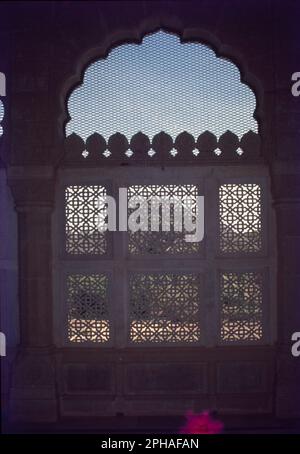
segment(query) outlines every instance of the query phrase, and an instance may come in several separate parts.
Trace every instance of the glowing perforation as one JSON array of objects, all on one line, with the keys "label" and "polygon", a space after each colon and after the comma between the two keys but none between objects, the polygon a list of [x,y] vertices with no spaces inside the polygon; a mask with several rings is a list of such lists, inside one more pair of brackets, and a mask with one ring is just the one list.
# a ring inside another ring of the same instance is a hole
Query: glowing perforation
[{"label": "glowing perforation", "polygon": [[176,157],[178,155],[178,151],[177,150],[173,148],[174,149],[170,150],[170,154],[172,157]]},{"label": "glowing perforation", "polygon": [[151,149],[146,153],[148,154],[150,158],[155,157],[153,156],[157,153],[152,149]]},{"label": "glowing perforation", "polygon": [[103,156],[106,158],[109,158],[110,157],[112,153],[108,150],[106,150],[103,152]]},{"label": "glowing perforation", "polygon": [[89,156],[89,152],[86,150],[85,149],[82,153],[82,155],[85,159],[86,158]]},{"label": "glowing perforation", "polygon": [[218,156],[220,156],[222,153],[222,151],[218,148],[217,147],[214,151],[214,154]]},{"label": "glowing perforation", "polygon": [[125,153],[125,155],[129,158],[133,155],[133,151],[130,149],[128,149]]}]

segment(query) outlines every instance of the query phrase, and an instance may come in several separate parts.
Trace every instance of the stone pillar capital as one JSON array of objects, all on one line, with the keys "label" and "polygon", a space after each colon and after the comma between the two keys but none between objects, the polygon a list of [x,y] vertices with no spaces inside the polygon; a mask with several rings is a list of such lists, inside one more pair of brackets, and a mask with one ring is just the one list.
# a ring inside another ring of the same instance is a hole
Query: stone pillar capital
[{"label": "stone pillar capital", "polygon": [[55,182],[55,169],[51,166],[12,166],[7,168],[7,175],[8,183],[11,189],[13,197],[15,201],[16,210],[20,212],[36,210],[51,211],[54,204]]}]

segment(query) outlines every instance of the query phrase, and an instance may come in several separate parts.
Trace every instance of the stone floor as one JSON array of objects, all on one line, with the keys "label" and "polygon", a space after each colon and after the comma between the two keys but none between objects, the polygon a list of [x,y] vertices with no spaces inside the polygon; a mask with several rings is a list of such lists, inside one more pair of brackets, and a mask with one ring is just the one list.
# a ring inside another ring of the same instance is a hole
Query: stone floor
[{"label": "stone floor", "polygon": [[[64,420],[54,424],[40,424],[32,425],[17,423],[6,423],[2,421],[2,428],[1,432],[5,434],[100,434],[176,434],[178,429],[183,424],[183,418],[179,417],[129,417],[119,416],[112,418],[104,418],[94,419],[90,421]],[[225,434],[300,434],[300,420],[277,420],[271,417],[252,416],[230,417],[219,417],[225,424]]]}]

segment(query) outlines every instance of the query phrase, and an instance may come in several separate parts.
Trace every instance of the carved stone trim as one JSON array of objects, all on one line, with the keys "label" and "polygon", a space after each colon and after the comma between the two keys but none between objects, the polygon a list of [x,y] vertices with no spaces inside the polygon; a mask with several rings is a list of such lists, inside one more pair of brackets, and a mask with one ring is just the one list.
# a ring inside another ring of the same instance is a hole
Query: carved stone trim
[{"label": "carved stone trim", "polygon": [[52,210],[54,205],[55,187],[55,175],[53,167],[47,166],[16,166],[7,168],[7,179],[14,198],[17,211],[25,211],[37,208],[45,210]]},{"label": "carved stone trim", "polygon": [[114,164],[145,164],[150,165],[169,164],[189,164],[193,165],[216,164],[250,162],[256,163],[261,161],[261,143],[260,136],[252,131],[248,131],[240,140],[231,130],[226,132],[218,139],[212,132],[206,131],[196,139],[192,135],[185,131],[173,139],[170,135],[162,131],[151,139],[141,132],[134,135],[129,142],[125,135],[116,132],[106,141],[103,136],[97,133],[92,134],[85,142],[81,137],[74,133],[65,139],[65,153],[61,165],[66,166],[104,166]]}]

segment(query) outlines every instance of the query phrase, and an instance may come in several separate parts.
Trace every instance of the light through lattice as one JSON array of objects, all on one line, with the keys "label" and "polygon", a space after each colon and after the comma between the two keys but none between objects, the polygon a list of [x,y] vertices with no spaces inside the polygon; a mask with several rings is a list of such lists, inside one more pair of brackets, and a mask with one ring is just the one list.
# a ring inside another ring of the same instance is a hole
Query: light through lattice
[{"label": "light through lattice", "polygon": [[[194,185],[136,185],[128,187],[128,199],[143,196],[148,202],[148,231],[128,232],[128,244],[129,252],[134,255],[145,254],[155,255],[160,254],[186,254],[197,253],[200,248],[200,242],[187,242],[185,238],[184,221],[183,216],[181,217],[183,226],[182,231],[176,231],[174,224],[174,207],[170,206],[170,231],[162,231],[162,210],[158,211],[159,207],[159,202],[157,198],[177,201],[179,206],[181,206],[194,217],[196,213],[196,198],[198,194],[198,188]],[[151,227],[151,215],[154,222],[156,221],[159,226],[159,231],[154,231]],[[156,209],[151,209],[154,204]]]},{"label": "light through lattice", "polygon": [[219,204],[220,226],[220,248],[223,253],[254,253],[260,251],[262,247],[261,191],[259,184],[223,184],[219,190]]},{"label": "light through lattice", "polygon": [[234,64],[224,58],[218,58],[212,49],[205,45],[191,42],[181,43],[179,37],[161,31],[144,37],[142,44],[125,44],[112,49],[107,57],[91,64],[85,72],[83,84],[75,89],[68,100],[68,108],[71,119],[66,128],[67,136],[74,132],[85,139],[96,131],[107,139],[116,132],[122,133],[129,139],[135,134],[141,131],[151,138],[162,130],[174,137],[185,130],[196,137],[207,129],[218,137],[229,129],[240,137],[250,130],[257,132],[257,123],[253,116],[256,105],[255,95],[249,87],[241,82],[240,72]]},{"label": "light through lattice", "polygon": [[67,282],[67,296],[68,318],[68,337],[69,341],[78,343],[87,342],[103,343],[108,341],[110,336],[110,328],[108,304],[108,279],[106,275],[91,274],[91,275],[76,274],[68,275]]},{"label": "light through lattice", "polygon": [[263,277],[261,273],[253,272],[240,273],[230,272],[226,272],[221,274],[221,339],[224,341],[257,341],[261,339],[263,335],[262,317],[263,317],[262,309],[263,303]]},{"label": "light through lattice", "polygon": [[135,343],[194,343],[199,341],[200,337],[200,286],[199,275],[195,274],[149,273],[137,273],[131,276],[129,284],[130,286],[130,340]]},{"label": "light through lattice", "polygon": [[70,254],[77,255],[87,254],[92,255],[100,255],[105,254],[107,247],[107,235],[99,230],[99,223],[105,219],[107,215],[107,209],[104,202],[106,194],[106,189],[102,186],[90,185],[88,186],[68,186],[65,191],[65,208],[66,222],[65,226],[66,244],[66,252]]}]

